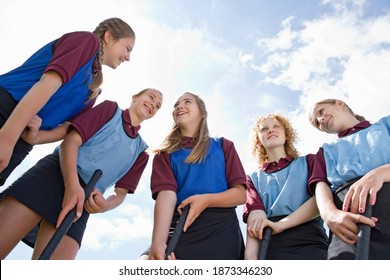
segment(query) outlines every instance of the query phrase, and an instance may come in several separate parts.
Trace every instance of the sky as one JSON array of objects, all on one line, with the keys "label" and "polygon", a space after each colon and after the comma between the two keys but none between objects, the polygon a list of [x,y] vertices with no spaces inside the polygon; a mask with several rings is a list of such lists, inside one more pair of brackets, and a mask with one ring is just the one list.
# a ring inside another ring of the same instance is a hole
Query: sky
[{"label": "sky", "polygon": [[[323,143],[336,139],[336,135],[325,135],[311,127],[307,114],[315,102],[325,98],[341,98],[358,114],[373,122],[388,114],[390,81],[390,2],[386,0],[249,0],[244,1],[230,0],[118,0],[106,1],[100,0],[68,1],[61,5],[49,0],[14,0],[0,2],[0,73],[4,73],[18,66],[44,44],[68,32],[82,30],[93,31],[100,21],[112,17],[119,17],[131,25],[136,34],[136,43],[129,63],[124,63],[116,69],[103,68],[104,77],[103,92],[97,103],[107,99],[116,101],[122,109],[129,107],[132,95],[147,87],[157,88],[164,94],[163,106],[153,119],[145,121],[140,132],[150,147],[157,147],[165,138],[173,123],[171,114],[174,102],[183,93],[189,91],[203,97],[207,107],[209,128],[212,136],[223,137],[233,141],[247,173],[256,169],[256,163],[250,153],[249,133],[255,119],[260,115],[277,112],[289,117],[299,136],[298,149],[302,155],[316,152]],[[153,225],[153,202],[150,191],[151,157],[135,193],[128,196],[121,206],[106,213],[91,215],[77,260],[135,260],[150,244]],[[17,168],[1,191],[38,160],[53,150],[59,143],[36,146],[24,162]],[[33,251],[21,242],[7,258],[11,260],[29,260]],[[242,207],[238,206],[237,214],[241,222]],[[244,237],[246,226],[241,223]],[[111,188],[105,195],[112,193]]]}]

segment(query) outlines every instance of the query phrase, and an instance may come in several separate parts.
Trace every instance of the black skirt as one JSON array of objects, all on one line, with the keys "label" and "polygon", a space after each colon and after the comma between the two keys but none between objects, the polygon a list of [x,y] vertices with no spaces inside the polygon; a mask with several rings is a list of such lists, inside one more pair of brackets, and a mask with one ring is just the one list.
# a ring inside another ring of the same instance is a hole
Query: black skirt
[{"label": "black skirt", "polygon": [[[244,256],[244,243],[236,212],[234,207],[230,208],[209,208],[205,209],[189,228],[181,234],[176,248],[174,252],[177,259],[188,260],[241,260]],[[170,236],[171,235],[179,217],[178,211],[175,211],[171,226]]]},{"label": "black skirt", "polygon": [[[321,218],[316,218],[316,219],[289,229],[279,234],[273,235],[270,240],[266,258],[268,260],[327,260],[328,242],[328,237],[322,222]],[[270,220],[277,222],[284,217],[271,217]]]},{"label": "black skirt", "polygon": [[[375,228],[371,228],[370,240],[369,255],[369,260],[390,260],[390,211],[389,213],[390,205],[390,183],[384,183],[381,189],[377,194],[376,203],[372,208],[372,216],[378,218]],[[356,246],[347,244],[343,242],[335,235],[331,233],[330,238],[331,241],[329,247],[328,258],[337,260],[344,259],[355,259]],[[337,208],[341,210],[345,196],[352,184],[361,178],[357,178],[340,187],[334,194],[334,201]]]},{"label": "black skirt", "polygon": [[[14,150],[9,163],[7,167],[0,173],[0,186],[4,185],[7,179],[12,172],[24,159],[29,153],[32,150],[33,146],[27,143],[21,138],[19,138],[14,148]],[[12,98],[6,90],[0,87],[0,128],[2,127],[9,117],[13,111],[17,104]]]},{"label": "black skirt", "polygon": [[[41,159],[30,169],[5,190],[2,195],[10,195],[28,207],[42,217],[42,219],[47,221],[55,227],[59,214],[62,209],[62,204],[65,190],[63,177],[61,172],[58,153],[53,153]],[[71,226],[66,234],[77,241],[80,246],[89,216],[89,214],[84,210],[82,216]],[[22,240],[29,246],[34,247],[38,226]],[[85,183],[79,178],[81,186],[84,187]]]}]

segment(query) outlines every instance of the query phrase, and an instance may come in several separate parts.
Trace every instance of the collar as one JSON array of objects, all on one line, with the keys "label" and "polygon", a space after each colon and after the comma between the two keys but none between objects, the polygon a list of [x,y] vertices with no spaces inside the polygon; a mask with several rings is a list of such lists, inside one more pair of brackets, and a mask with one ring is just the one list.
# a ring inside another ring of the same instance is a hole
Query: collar
[{"label": "collar", "polygon": [[140,125],[136,126],[136,127],[132,125],[131,118],[128,110],[122,110],[122,116],[123,126],[126,132],[131,138],[135,138],[138,134],[138,130],[139,131],[141,127]]},{"label": "collar", "polygon": [[294,159],[292,156],[288,156],[284,158],[280,158],[278,162],[275,161],[271,162],[264,162],[262,165],[262,169],[263,171],[268,173],[282,169],[289,165]]},{"label": "collar", "polygon": [[341,138],[352,134],[356,132],[366,128],[370,126],[371,124],[371,123],[367,121],[363,121],[352,127],[339,132],[338,135],[339,138]]}]

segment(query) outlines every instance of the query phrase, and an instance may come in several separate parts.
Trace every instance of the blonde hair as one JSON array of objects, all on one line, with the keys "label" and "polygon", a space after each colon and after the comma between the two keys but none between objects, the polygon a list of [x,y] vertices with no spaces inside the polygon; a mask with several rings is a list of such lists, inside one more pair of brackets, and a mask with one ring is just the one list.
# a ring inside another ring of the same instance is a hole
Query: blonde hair
[{"label": "blonde hair", "polygon": [[296,130],[292,126],[288,119],[284,117],[277,113],[273,113],[266,115],[260,116],[255,122],[251,130],[250,138],[251,140],[251,151],[253,156],[257,159],[258,165],[260,168],[263,163],[268,161],[268,155],[265,148],[262,144],[259,137],[259,129],[264,120],[270,118],[276,120],[284,127],[286,136],[286,141],[284,145],[285,150],[288,155],[294,158],[298,158],[299,154],[294,145],[298,138]]},{"label": "blonde hair", "polygon": [[[183,94],[189,94],[194,98],[202,116],[203,116],[198,128],[195,138],[196,144],[187,158],[186,157],[185,163],[199,163],[203,161],[206,157],[209,151],[210,138],[209,131],[207,123],[207,112],[206,107],[204,102],[198,95],[188,92]],[[180,149],[183,147],[182,142],[182,136],[180,128],[175,124],[174,124],[171,130],[166,138],[163,142],[158,149],[154,150],[156,152],[164,152],[171,153]]]},{"label": "blonde hair", "polygon": [[336,99],[324,99],[314,104],[314,105],[310,113],[309,118],[310,123],[316,128],[319,129],[319,124],[315,114],[319,106],[324,104],[328,104],[335,105],[337,101],[339,101],[343,102],[350,113],[360,122],[365,121],[365,118],[362,116],[354,113],[350,107],[344,102],[340,100]]},{"label": "blonde hair", "polygon": [[93,33],[97,35],[99,42],[98,64],[99,64],[97,72],[93,74],[93,79],[89,87],[91,91],[89,97],[88,95],[88,100],[95,98],[100,92],[100,87],[103,82],[102,64],[104,52],[103,50],[104,36],[108,30],[115,41],[116,41],[122,38],[135,38],[135,34],[132,28],[124,21],[118,18],[110,18],[101,22],[95,29]]}]

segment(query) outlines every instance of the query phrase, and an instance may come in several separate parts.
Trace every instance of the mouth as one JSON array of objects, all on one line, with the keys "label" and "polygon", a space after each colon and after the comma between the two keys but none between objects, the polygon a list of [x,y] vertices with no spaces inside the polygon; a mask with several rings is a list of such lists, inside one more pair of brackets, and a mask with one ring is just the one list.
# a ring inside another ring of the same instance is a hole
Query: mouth
[{"label": "mouth", "polygon": [[146,104],[144,104],[144,107],[149,114],[153,113],[152,112],[151,108]]}]

